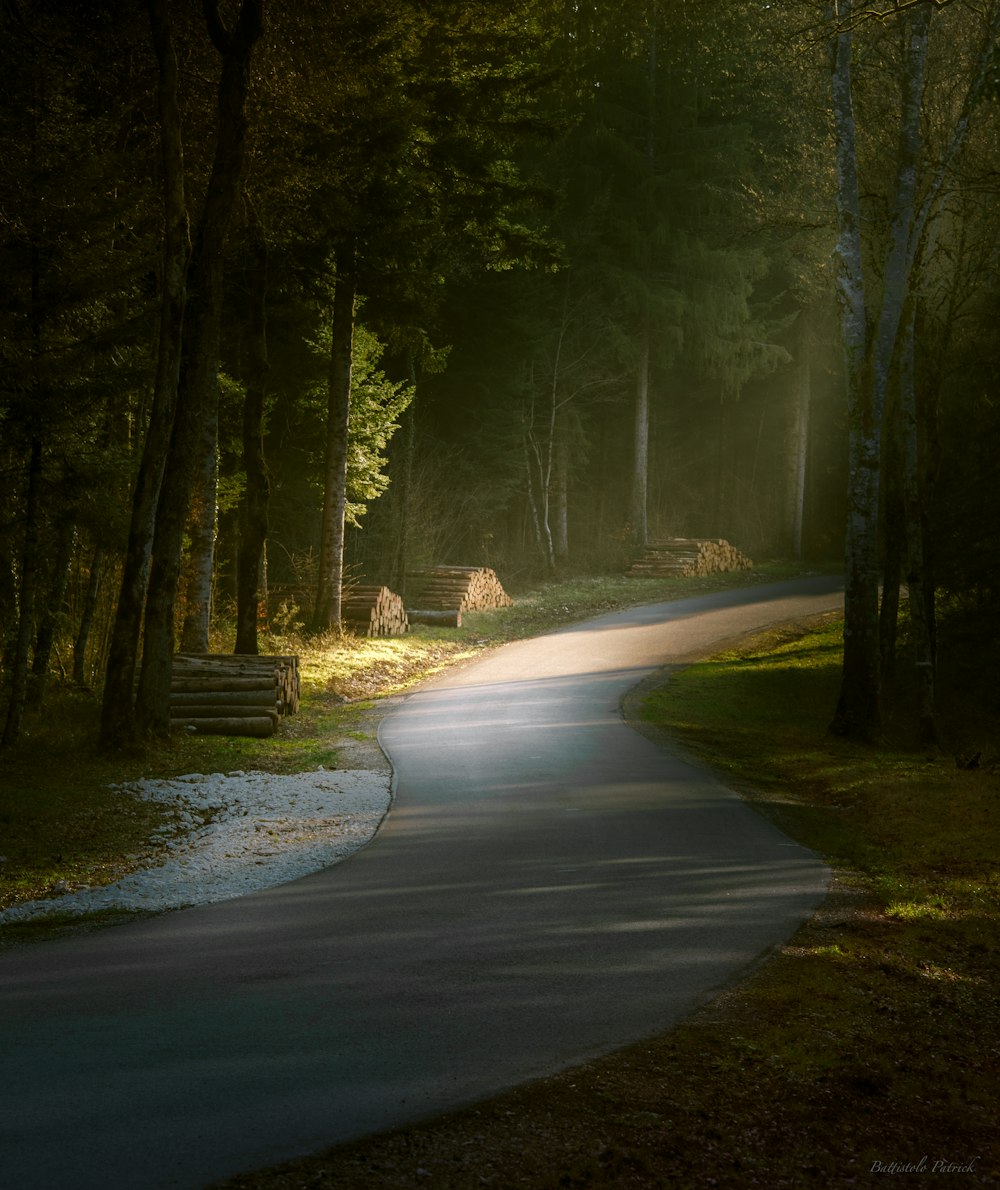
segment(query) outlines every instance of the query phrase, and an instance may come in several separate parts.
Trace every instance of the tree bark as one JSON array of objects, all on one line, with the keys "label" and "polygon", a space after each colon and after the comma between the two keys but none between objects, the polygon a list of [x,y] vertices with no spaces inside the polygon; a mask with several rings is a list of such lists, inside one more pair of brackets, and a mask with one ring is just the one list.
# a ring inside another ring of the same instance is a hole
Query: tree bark
[{"label": "tree bark", "polygon": [[218,361],[216,357],[215,393],[208,398],[211,406],[206,412],[206,421],[199,436],[194,461],[194,471],[187,526],[189,545],[184,565],[184,617],[181,634],[181,649],[188,652],[208,652],[218,512],[218,436],[219,432],[217,376]]},{"label": "tree bark", "polygon": [[929,578],[925,555],[928,515],[923,491],[919,425],[916,387],[914,318],[912,310],[907,324],[900,369],[900,419],[902,478],[902,500],[905,512],[907,569],[906,574],[917,700],[917,722],[918,736],[922,744],[932,745],[937,742],[935,699],[934,594]]},{"label": "tree bark", "polygon": [[325,461],[325,483],[314,628],[318,631],[341,630],[342,598],[349,428],[353,356],[353,345],[357,284],[354,272],[353,248],[338,252],[328,384],[328,410]]},{"label": "tree bark", "polygon": [[566,439],[566,416],[562,416],[557,423],[557,433],[554,476],[555,496],[554,539],[554,555],[557,564],[566,564],[570,557],[569,534],[569,464],[568,460],[569,448]]},{"label": "tree bark", "polygon": [[258,610],[263,559],[268,526],[269,481],[264,453],[263,430],[268,361],[266,331],[267,250],[262,230],[255,218],[250,218],[250,276],[243,420],[243,460],[246,479],[240,515],[240,534],[237,564],[237,623],[235,649],[237,653],[258,654]]},{"label": "tree bark", "polygon": [[133,491],[130,526],[117,607],[111,636],[102,701],[99,743],[106,749],[127,744],[134,734],[133,693],[156,514],[178,397],[187,272],[191,248],[185,192],[181,120],[178,93],[178,71],[166,0],[148,0],[153,42],[159,68],[158,94],[164,216],[159,337],[153,400],[139,468]]},{"label": "tree bark", "polygon": [[882,579],[879,618],[880,679],[883,686],[894,676],[898,630],[898,620],[903,572],[903,554],[906,537],[901,485],[901,469],[896,428],[898,420],[898,393],[886,417],[886,437],[883,447],[882,517]]},{"label": "tree bark", "polygon": [[31,680],[29,690],[29,704],[38,706],[43,700],[51,657],[57,631],[64,612],[65,595],[71,569],[76,538],[76,526],[70,521],[64,521],[59,527],[57,548],[48,598],[39,620],[32,662]]},{"label": "tree bark", "polygon": [[785,526],[784,535],[791,557],[801,562],[803,551],[811,406],[811,381],[812,375],[807,313],[803,311],[799,334],[799,351],[798,366],[795,370],[788,419],[788,432],[786,454]]},{"label": "tree bark", "polygon": [[[864,383],[867,314],[862,253],[861,210],[852,86],[853,37],[848,29],[837,36],[833,44],[831,89],[836,146],[838,237],[836,248],[837,284],[847,371],[849,433],[848,462],[848,516],[846,536],[844,657],[840,692],[831,729],[836,734],[867,737],[880,731],[878,639],[878,588],[872,496],[874,490],[874,513],[877,517],[877,493],[878,443],[872,441],[872,416]],[[850,17],[851,1],[846,0],[839,10],[842,17]]]},{"label": "tree bark", "polygon": [[262,33],[262,0],[244,0],[234,32],[230,35],[223,29],[215,4],[205,0],[205,14],[211,38],[224,57],[219,87],[216,152],[189,269],[178,402],[166,471],[160,493],[146,606],[142,662],[136,708],[137,726],[143,733],[166,735],[169,731],[169,692],[174,636],[174,612],[184,531],[199,440],[203,443],[217,414],[219,329],[221,317],[223,253],[230,220],[242,184],[247,128],[246,105],[253,48]]},{"label": "tree bark", "polygon": [[88,584],[78,629],[74,642],[73,653],[73,682],[80,687],[87,687],[86,674],[86,653],[95,613],[106,551],[103,545],[98,545],[94,548],[89,571]]},{"label": "tree bark", "polygon": [[408,372],[415,396],[404,416],[400,445],[393,459],[399,460],[398,470],[394,469],[394,491],[396,506],[392,572],[390,578],[393,589],[405,593],[405,577],[410,565],[409,548],[410,534],[414,512],[414,466],[416,455],[416,395],[418,383],[417,367],[412,349],[408,353]]},{"label": "tree bark", "polygon": [[25,527],[19,593],[19,611],[18,626],[10,662],[11,672],[11,689],[4,730],[0,745],[11,746],[19,736],[27,700],[29,673],[29,661],[36,600],[39,545],[40,495],[42,472],[42,442],[37,434],[31,440],[25,507]]},{"label": "tree bark", "polygon": [[644,548],[648,542],[648,521],[647,517],[648,497],[649,402],[650,328],[647,320],[642,327],[636,382],[633,446],[633,473],[631,507],[632,540],[635,547]]},{"label": "tree bark", "polygon": [[843,674],[839,698],[831,728],[834,733],[861,739],[876,739],[881,733],[881,661],[879,637],[878,536],[882,426],[890,375],[897,350],[901,317],[907,297],[913,263],[917,176],[921,142],[920,116],[926,68],[930,6],[921,6],[908,17],[909,36],[904,63],[899,143],[890,235],[884,259],[882,300],[874,336],[869,340],[865,319],[865,285],[862,261],[861,216],[852,89],[852,47],[850,31],[839,35],[834,46],[832,92],[837,144],[840,278],[844,335],[848,356],[849,398],[849,479]]}]

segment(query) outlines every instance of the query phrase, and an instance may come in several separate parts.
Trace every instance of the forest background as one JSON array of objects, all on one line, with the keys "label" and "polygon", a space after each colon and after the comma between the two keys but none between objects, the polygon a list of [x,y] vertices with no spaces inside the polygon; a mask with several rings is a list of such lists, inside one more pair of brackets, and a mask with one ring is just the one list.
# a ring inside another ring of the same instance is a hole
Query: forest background
[{"label": "forest background", "polygon": [[80,4],[2,0],[0,155],[0,619],[6,744],[14,743],[30,706],[44,706],[50,673],[103,690],[101,741],[110,747],[165,728],[171,652],[206,648],[211,619],[233,621],[236,651],[253,651],[262,621],[337,629],[344,583],[363,578],[405,593],[407,571],[435,563],[493,566],[511,589],[557,574],[619,572],[648,539],[670,535],[724,537],[752,556],[847,562],[844,680],[832,724],[841,734],[876,738],[901,625],[919,684],[918,731],[932,742],[938,617],[992,606],[1000,551],[1000,491],[996,482],[998,274],[998,4],[899,0],[878,4],[563,3],[300,3],[287,12],[262,0]]}]

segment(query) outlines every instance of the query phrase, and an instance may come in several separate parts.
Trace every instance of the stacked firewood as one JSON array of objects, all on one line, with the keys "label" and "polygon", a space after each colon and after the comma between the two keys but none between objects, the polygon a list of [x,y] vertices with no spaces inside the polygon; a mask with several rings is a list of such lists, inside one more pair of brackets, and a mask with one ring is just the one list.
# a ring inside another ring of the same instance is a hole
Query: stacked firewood
[{"label": "stacked firewood", "polygon": [[263,656],[244,654],[176,654],[173,659],[170,702],[170,726],[202,734],[240,735],[266,737],[273,734],[282,716],[297,711],[300,698],[300,677],[297,656]]},{"label": "stacked firewood", "polygon": [[404,633],[408,630],[409,624],[402,598],[383,585],[368,585],[358,584],[345,590],[342,606],[342,620],[356,632],[373,637],[392,636]]},{"label": "stacked firewood", "polygon": [[[408,613],[413,621],[424,611],[440,611],[455,612],[487,610],[511,606],[513,602],[504,590],[495,572],[490,568],[447,566],[439,566],[408,571],[406,579]],[[410,606],[421,611],[409,611]]]},{"label": "stacked firewood", "polygon": [[626,574],[631,577],[692,577],[709,575],[713,573],[752,569],[752,561],[727,541],[720,539],[715,540],[678,538],[669,538],[649,542],[641,556],[632,564]]}]

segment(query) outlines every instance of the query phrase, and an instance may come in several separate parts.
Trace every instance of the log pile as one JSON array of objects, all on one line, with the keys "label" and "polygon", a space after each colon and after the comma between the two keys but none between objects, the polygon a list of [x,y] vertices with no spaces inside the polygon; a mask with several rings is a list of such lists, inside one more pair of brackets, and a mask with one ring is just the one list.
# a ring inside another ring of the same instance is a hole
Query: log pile
[{"label": "log pile", "polygon": [[713,540],[680,538],[669,538],[649,542],[642,555],[634,562],[626,573],[630,577],[696,577],[722,572],[752,569],[752,561],[724,539]]},{"label": "log pile", "polygon": [[293,713],[298,709],[300,697],[300,677],[297,656],[263,656],[244,654],[176,654],[173,659],[170,704],[170,726],[203,734],[241,735],[263,737],[272,735],[283,715]]},{"label": "log pile", "polygon": [[342,606],[342,620],[355,631],[371,637],[393,636],[405,633],[410,627],[402,598],[388,588],[380,585],[354,585],[345,591]]},{"label": "log pile", "polygon": [[[488,568],[448,566],[439,566],[408,571],[406,578],[407,605],[416,609],[457,612],[487,610],[511,606],[513,602],[504,590],[495,572]],[[409,612],[411,620],[415,613]]]}]

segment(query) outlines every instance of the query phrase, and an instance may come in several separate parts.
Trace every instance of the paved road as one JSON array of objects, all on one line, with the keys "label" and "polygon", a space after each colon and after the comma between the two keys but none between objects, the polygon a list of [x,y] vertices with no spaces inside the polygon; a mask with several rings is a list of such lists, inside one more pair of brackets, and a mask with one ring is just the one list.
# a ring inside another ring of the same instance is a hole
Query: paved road
[{"label": "paved road", "polygon": [[383,723],[383,743],[397,767],[396,802],[376,841],[348,861],[322,873],[261,894],[0,956],[0,1190],[152,1190],[186,1188],[439,1112],[605,1052],[670,1026],[795,928],[824,895],[826,869],[712,780],[662,751],[623,724],[618,710],[624,693],[655,669],[759,626],[831,608],[841,601],[835,582],[819,579],[636,609],[511,646],[421,688]]}]

